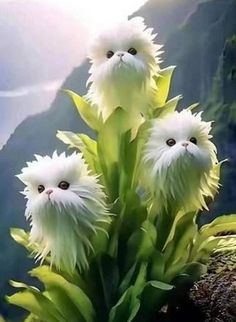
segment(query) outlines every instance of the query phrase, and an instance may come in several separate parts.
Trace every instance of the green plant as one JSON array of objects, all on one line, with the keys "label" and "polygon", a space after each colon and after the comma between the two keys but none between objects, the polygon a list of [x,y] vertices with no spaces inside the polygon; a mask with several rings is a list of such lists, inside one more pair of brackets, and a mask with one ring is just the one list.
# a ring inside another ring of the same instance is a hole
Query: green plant
[{"label": "green plant", "polygon": [[[149,321],[162,306],[169,304],[174,295],[187,283],[196,281],[206,271],[209,257],[213,251],[226,248],[235,240],[236,236],[219,236],[224,231],[236,231],[236,215],[228,215],[222,216],[203,226],[199,229],[196,221],[200,209],[183,210],[168,206],[160,211],[155,195],[150,194],[148,186],[141,174],[143,148],[147,139],[152,120],[156,118],[162,118],[169,113],[174,112],[181,97],[179,96],[167,101],[172,75],[174,68],[170,67],[160,71],[159,75],[155,77],[158,90],[156,94],[157,105],[148,112],[149,117],[141,124],[132,119],[121,107],[117,108],[104,123],[97,115],[96,111],[81,97],[72,91],[66,91],[73,101],[81,117],[96,133],[96,141],[82,133],[58,132],[58,137],[71,148],[80,150],[92,173],[98,175],[108,198],[107,202],[110,206],[110,212],[114,215],[107,231],[110,238],[98,234],[94,241],[94,253],[90,257],[89,268],[82,271],[76,269],[72,274],[58,269],[50,264],[50,258],[46,258],[46,263],[32,270],[29,274],[43,282],[43,290],[22,283],[11,281],[12,286],[22,289],[17,293],[7,297],[8,302],[22,307],[31,312],[26,321],[62,322],[66,321],[75,322],[114,322]],[[29,243],[29,234],[19,229],[12,229],[11,236],[33,254],[35,246]],[[209,191],[209,196],[213,196],[217,189],[221,164],[217,163],[210,173],[213,191]]]}]

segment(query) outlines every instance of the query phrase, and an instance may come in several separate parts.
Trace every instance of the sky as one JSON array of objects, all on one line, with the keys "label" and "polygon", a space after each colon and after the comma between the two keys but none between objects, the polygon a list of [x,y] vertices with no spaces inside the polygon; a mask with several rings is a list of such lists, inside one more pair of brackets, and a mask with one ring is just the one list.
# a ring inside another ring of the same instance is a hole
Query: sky
[{"label": "sky", "polygon": [[[168,28],[164,22],[169,19],[173,20],[178,19],[169,14],[176,12],[169,7],[174,8],[180,4],[187,7],[198,0],[136,0],[56,0],[0,0],[0,121],[0,150],[16,127],[20,123],[28,116],[40,112],[49,108],[58,90],[73,68],[77,67],[84,61],[89,40],[95,33],[108,28],[119,20],[135,12],[145,4],[149,13],[155,20],[158,15],[160,28]],[[164,12],[164,18],[160,13]],[[156,12],[157,8],[161,9]]]},{"label": "sky", "polygon": [[86,57],[86,48],[93,30],[97,31],[132,13],[147,1],[145,0],[134,0],[124,1],[102,0],[98,1],[92,0],[83,1],[77,0],[0,0],[0,118],[0,149],[7,140],[18,124],[29,115],[37,113],[49,108],[58,90],[67,76],[71,73],[72,69],[80,65]]}]

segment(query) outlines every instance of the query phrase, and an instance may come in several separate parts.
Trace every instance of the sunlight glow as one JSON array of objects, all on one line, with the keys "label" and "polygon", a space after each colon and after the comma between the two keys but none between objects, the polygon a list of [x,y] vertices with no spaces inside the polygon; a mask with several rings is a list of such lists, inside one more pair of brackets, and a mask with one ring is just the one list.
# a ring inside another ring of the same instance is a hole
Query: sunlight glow
[{"label": "sunlight glow", "polygon": [[47,2],[64,10],[68,11],[77,18],[84,24],[87,30],[91,33],[93,33],[108,27],[113,24],[127,17],[139,9],[143,5],[148,1],[146,0],[98,0],[48,0]]}]

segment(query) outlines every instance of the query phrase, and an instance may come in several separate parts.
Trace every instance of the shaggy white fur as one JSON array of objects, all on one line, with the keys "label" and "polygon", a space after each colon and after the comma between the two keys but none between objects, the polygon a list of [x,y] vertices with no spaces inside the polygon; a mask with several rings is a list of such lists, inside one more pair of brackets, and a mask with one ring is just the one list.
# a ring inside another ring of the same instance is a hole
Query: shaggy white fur
[{"label": "shaggy white fur", "polygon": [[36,244],[37,248],[36,258],[43,260],[49,255],[51,256],[51,261],[56,267],[65,269],[71,273],[77,264],[80,269],[86,268],[88,254],[92,251],[91,238],[99,228],[99,222],[109,222],[109,217],[105,202],[105,196],[100,185],[98,184],[96,176],[90,174],[81,154],[74,153],[68,157],[63,153],[59,155],[54,151],[52,157],[35,155],[36,160],[27,163],[27,167],[22,169],[22,173],[16,176],[27,186],[22,193],[26,196],[27,202],[25,216],[31,221],[30,242]]},{"label": "shaggy white fur", "polygon": [[159,69],[159,50],[162,46],[153,43],[155,36],[151,28],[147,28],[142,18],[137,17],[119,24],[113,29],[103,33],[94,40],[90,47],[89,55],[92,65],[90,71],[90,76],[87,84],[91,84],[87,95],[87,99],[98,108],[99,115],[100,113],[105,121],[113,111],[119,106],[125,109],[134,115],[140,113],[145,114],[148,107],[153,105],[155,100],[156,85],[152,76],[157,74]]},{"label": "shaggy white fur", "polygon": [[201,113],[197,114],[192,114],[188,109],[181,112],[175,112],[168,115],[164,119],[155,120],[151,129],[150,137],[145,147],[143,159],[147,169],[147,174],[152,181],[153,189],[156,195],[157,200],[162,208],[169,206],[173,208],[198,209],[203,207],[208,208],[203,197],[212,196],[216,189],[210,173],[217,161],[216,152],[216,147],[210,140],[212,136],[209,134],[211,129],[211,122],[204,122],[201,118]]}]

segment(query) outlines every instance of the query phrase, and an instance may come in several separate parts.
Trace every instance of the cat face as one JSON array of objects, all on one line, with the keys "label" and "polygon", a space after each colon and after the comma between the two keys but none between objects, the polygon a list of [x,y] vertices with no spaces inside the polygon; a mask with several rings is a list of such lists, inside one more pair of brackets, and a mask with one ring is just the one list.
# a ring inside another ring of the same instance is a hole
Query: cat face
[{"label": "cat face", "polygon": [[160,171],[176,165],[177,161],[182,168],[188,165],[197,169],[201,169],[203,171],[209,171],[212,165],[212,161],[214,158],[216,149],[212,142],[208,139],[212,138],[209,134],[211,127],[210,123],[202,122],[200,114],[194,115],[189,111],[183,111],[179,113],[177,111],[163,119],[155,121],[150,139],[148,145],[146,158],[154,160],[156,170]]},{"label": "cat face", "polygon": [[76,264],[81,268],[87,267],[87,257],[92,248],[90,240],[91,236],[97,232],[98,222],[109,223],[109,217],[105,202],[105,195],[97,181],[97,177],[90,174],[81,154],[74,153],[66,158],[64,153],[59,156],[55,151],[52,157],[46,156],[45,157],[37,156],[35,161],[27,163],[27,167],[22,169],[22,173],[17,176],[26,186],[23,193],[27,200],[25,216],[31,221],[30,241],[37,245],[36,257],[43,260],[50,253],[52,262],[59,268],[64,267],[68,272],[72,272]]},{"label": "cat face", "polygon": [[[64,208],[70,205],[76,205],[79,201],[80,196],[79,193],[81,187],[85,184],[89,183],[87,178],[84,175],[87,168],[84,163],[79,154],[74,154],[67,158],[62,154],[58,157],[55,153],[53,158],[47,157],[36,156],[36,161],[30,162],[28,168],[23,169],[22,174],[18,176],[27,186],[24,192],[29,202],[29,205],[33,207],[40,206],[41,208],[45,205],[51,205],[55,207],[58,207],[63,204]],[[83,169],[75,165],[82,162],[85,168]]]},{"label": "cat face", "polygon": [[181,112],[175,112],[170,114],[164,118],[154,121],[150,137],[145,148],[143,160],[147,170],[147,177],[149,177],[151,184],[150,188],[154,191],[161,209],[170,207],[176,210],[183,208],[189,211],[198,209],[207,208],[205,201],[206,196],[212,197],[218,186],[214,184],[211,175],[211,171],[214,165],[217,161],[216,154],[216,149],[214,145],[210,140],[211,136],[209,133],[211,129],[211,123],[202,121],[201,114],[197,114],[193,115],[190,111],[185,110]]},{"label": "cat face", "polygon": [[140,81],[151,74],[156,69],[156,65],[158,62],[158,49],[162,47],[153,43],[154,36],[151,29],[147,29],[141,18],[134,18],[128,21],[127,21],[104,33],[97,38],[91,46],[89,56],[92,66],[90,70],[91,76],[88,82],[107,80],[115,82],[120,80],[127,81],[138,80]]}]

